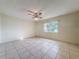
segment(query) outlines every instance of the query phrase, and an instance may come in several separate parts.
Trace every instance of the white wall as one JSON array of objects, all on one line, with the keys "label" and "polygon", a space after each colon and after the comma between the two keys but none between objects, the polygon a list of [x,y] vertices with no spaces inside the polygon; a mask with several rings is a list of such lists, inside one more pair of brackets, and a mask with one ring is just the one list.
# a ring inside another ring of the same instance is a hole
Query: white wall
[{"label": "white wall", "polygon": [[[67,42],[75,44],[79,44],[79,12],[74,13],[70,14],[57,17],[48,19],[46,20],[36,22],[36,33],[35,31],[36,35],[37,36],[41,36],[41,37],[53,39]],[[57,33],[48,33],[44,32],[43,27],[44,23],[51,21],[53,21],[54,20],[59,20],[59,32]]]},{"label": "white wall", "polygon": [[0,44],[1,42],[1,15],[0,17]]},{"label": "white wall", "polygon": [[15,17],[8,16],[1,14],[2,16],[2,20],[1,18],[2,22],[1,20],[2,26],[2,40],[1,38],[2,43],[5,42],[16,40],[22,38],[26,38],[34,36],[34,22],[32,21],[25,20],[19,19]]},{"label": "white wall", "polygon": [[[74,13],[67,15],[57,17],[45,20],[36,22],[35,23],[32,21],[30,21],[19,19],[15,17],[8,16],[1,14],[0,15],[0,43],[6,42],[10,41],[17,40],[21,37],[22,37],[26,38],[34,36],[36,33],[36,36],[41,36],[47,38],[53,39],[53,38],[57,40],[69,42],[70,43],[79,44],[79,12],[75,13]],[[47,22],[48,22],[53,20],[59,20],[60,24],[59,27],[60,25],[59,32],[57,33],[45,33],[43,30],[43,24]],[[34,32],[35,30],[35,34]]]}]

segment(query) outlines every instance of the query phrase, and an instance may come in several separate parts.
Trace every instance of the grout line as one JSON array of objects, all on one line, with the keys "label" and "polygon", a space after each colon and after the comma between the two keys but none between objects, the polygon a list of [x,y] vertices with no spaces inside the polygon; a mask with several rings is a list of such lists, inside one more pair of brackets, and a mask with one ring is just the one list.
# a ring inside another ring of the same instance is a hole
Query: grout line
[{"label": "grout line", "polygon": [[[59,54],[59,50],[56,55],[55,59],[57,59],[57,58]],[[60,51],[60,48],[59,49]]]},{"label": "grout line", "polygon": [[41,55],[41,59],[43,58],[43,56],[45,56],[46,53],[48,52],[49,52],[49,51],[52,47],[51,48],[47,50],[47,52],[42,56]]},{"label": "grout line", "polygon": [[6,48],[6,44],[5,46],[5,59],[7,59],[7,55]]},{"label": "grout line", "polygon": [[[30,52],[31,51],[27,49],[32,56],[34,56],[35,59],[37,58]],[[24,44],[23,47],[25,48],[27,47],[24,47]],[[28,58],[27,57],[27,59],[28,59]]]},{"label": "grout line", "polygon": [[18,51],[14,45],[14,48],[16,51],[19,57],[19,59],[21,59],[21,57],[18,52]]},{"label": "grout line", "polygon": [[[71,59],[72,56],[70,55],[72,53],[70,52],[71,50],[70,47],[68,46],[69,44],[68,44],[67,47],[65,45],[66,49],[67,49],[66,54],[69,54],[67,55],[68,59]],[[27,51],[29,51],[30,54],[29,56],[33,56],[35,59],[37,59],[35,56],[32,52],[30,52],[30,50],[26,46],[24,46],[24,44],[22,44],[23,48],[26,49]],[[21,57],[20,54],[18,53],[18,49],[14,46],[15,43],[14,42],[11,42],[13,46],[13,49],[15,49],[17,54],[18,54],[19,59],[21,59]],[[40,56],[40,59],[43,59],[44,56],[46,55],[47,52],[49,52],[49,50],[51,50],[51,48],[54,48],[54,47],[50,47],[44,54],[41,53],[42,54],[42,56]],[[6,43],[3,45],[5,47],[4,49],[5,49],[5,59],[7,59],[7,49],[6,48],[7,48],[7,45],[8,43]],[[57,56],[59,55],[59,52],[60,52],[61,46],[59,45],[59,48],[58,48],[59,49],[58,52],[56,52],[56,56],[55,56],[55,59],[57,59]],[[47,56],[50,57],[52,59],[52,57],[49,56]],[[42,46],[41,49],[44,47]],[[35,48],[36,46],[33,46]],[[26,58],[29,59],[29,57]],[[41,50],[39,50],[41,52]],[[32,43],[35,44],[35,43]],[[62,48],[64,48],[62,47]],[[31,41],[30,41],[31,42]],[[17,43],[17,42],[16,42]],[[23,42],[22,42],[23,43]],[[50,44],[50,43],[49,44]],[[31,45],[32,45],[32,44]],[[32,48],[32,47],[31,47]],[[62,53],[62,52],[61,52]]]},{"label": "grout line", "polygon": [[[34,56],[35,59],[37,58],[27,49],[32,56]],[[20,54],[19,54],[17,49],[15,48],[16,49],[18,54],[20,57],[20,59],[21,59],[21,58]],[[24,48],[27,48],[25,47],[24,46],[23,44],[23,47]],[[28,59],[28,57],[26,58]]]},{"label": "grout line", "polygon": [[69,50],[69,59],[71,59],[70,54],[70,47]]}]

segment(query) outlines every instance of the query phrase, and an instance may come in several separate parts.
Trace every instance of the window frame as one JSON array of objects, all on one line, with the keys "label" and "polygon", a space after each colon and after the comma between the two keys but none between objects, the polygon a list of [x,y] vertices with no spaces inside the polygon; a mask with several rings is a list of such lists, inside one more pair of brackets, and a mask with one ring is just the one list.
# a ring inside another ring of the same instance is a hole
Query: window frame
[{"label": "window frame", "polygon": [[[44,25],[43,28],[44,32],[50,33],[58,33],[59,31],[59,20],[55,20],[47,22],[46,22],[42,25]],[[57,22],[57,27],[58,25],[57,30],[56,32],[54,31],[48,31],[46,28],[47,24],[50,24],[56,22]]]}]

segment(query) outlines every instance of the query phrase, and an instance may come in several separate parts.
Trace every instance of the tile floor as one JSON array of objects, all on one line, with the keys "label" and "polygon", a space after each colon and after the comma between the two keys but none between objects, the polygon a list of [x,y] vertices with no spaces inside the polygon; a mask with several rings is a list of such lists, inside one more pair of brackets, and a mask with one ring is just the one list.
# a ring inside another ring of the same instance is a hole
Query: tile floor
[{"label": "tile floor", "polygon": [[79,47],[73,45],[60,42],[46,39],[40,38],[29,38],[31,39],[19,40],[15,41],[6,43],[4,44],[0,44],[0,59],[79,59]]}]

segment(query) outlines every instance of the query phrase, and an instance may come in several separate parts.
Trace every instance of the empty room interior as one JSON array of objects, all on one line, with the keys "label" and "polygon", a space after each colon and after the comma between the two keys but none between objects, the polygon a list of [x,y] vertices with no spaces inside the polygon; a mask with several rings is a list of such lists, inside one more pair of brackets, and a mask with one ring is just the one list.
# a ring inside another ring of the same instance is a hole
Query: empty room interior
[{"label": "empty room interior", "polygon": [[79,59],[79,0],[0,0],[0,59]]}]

